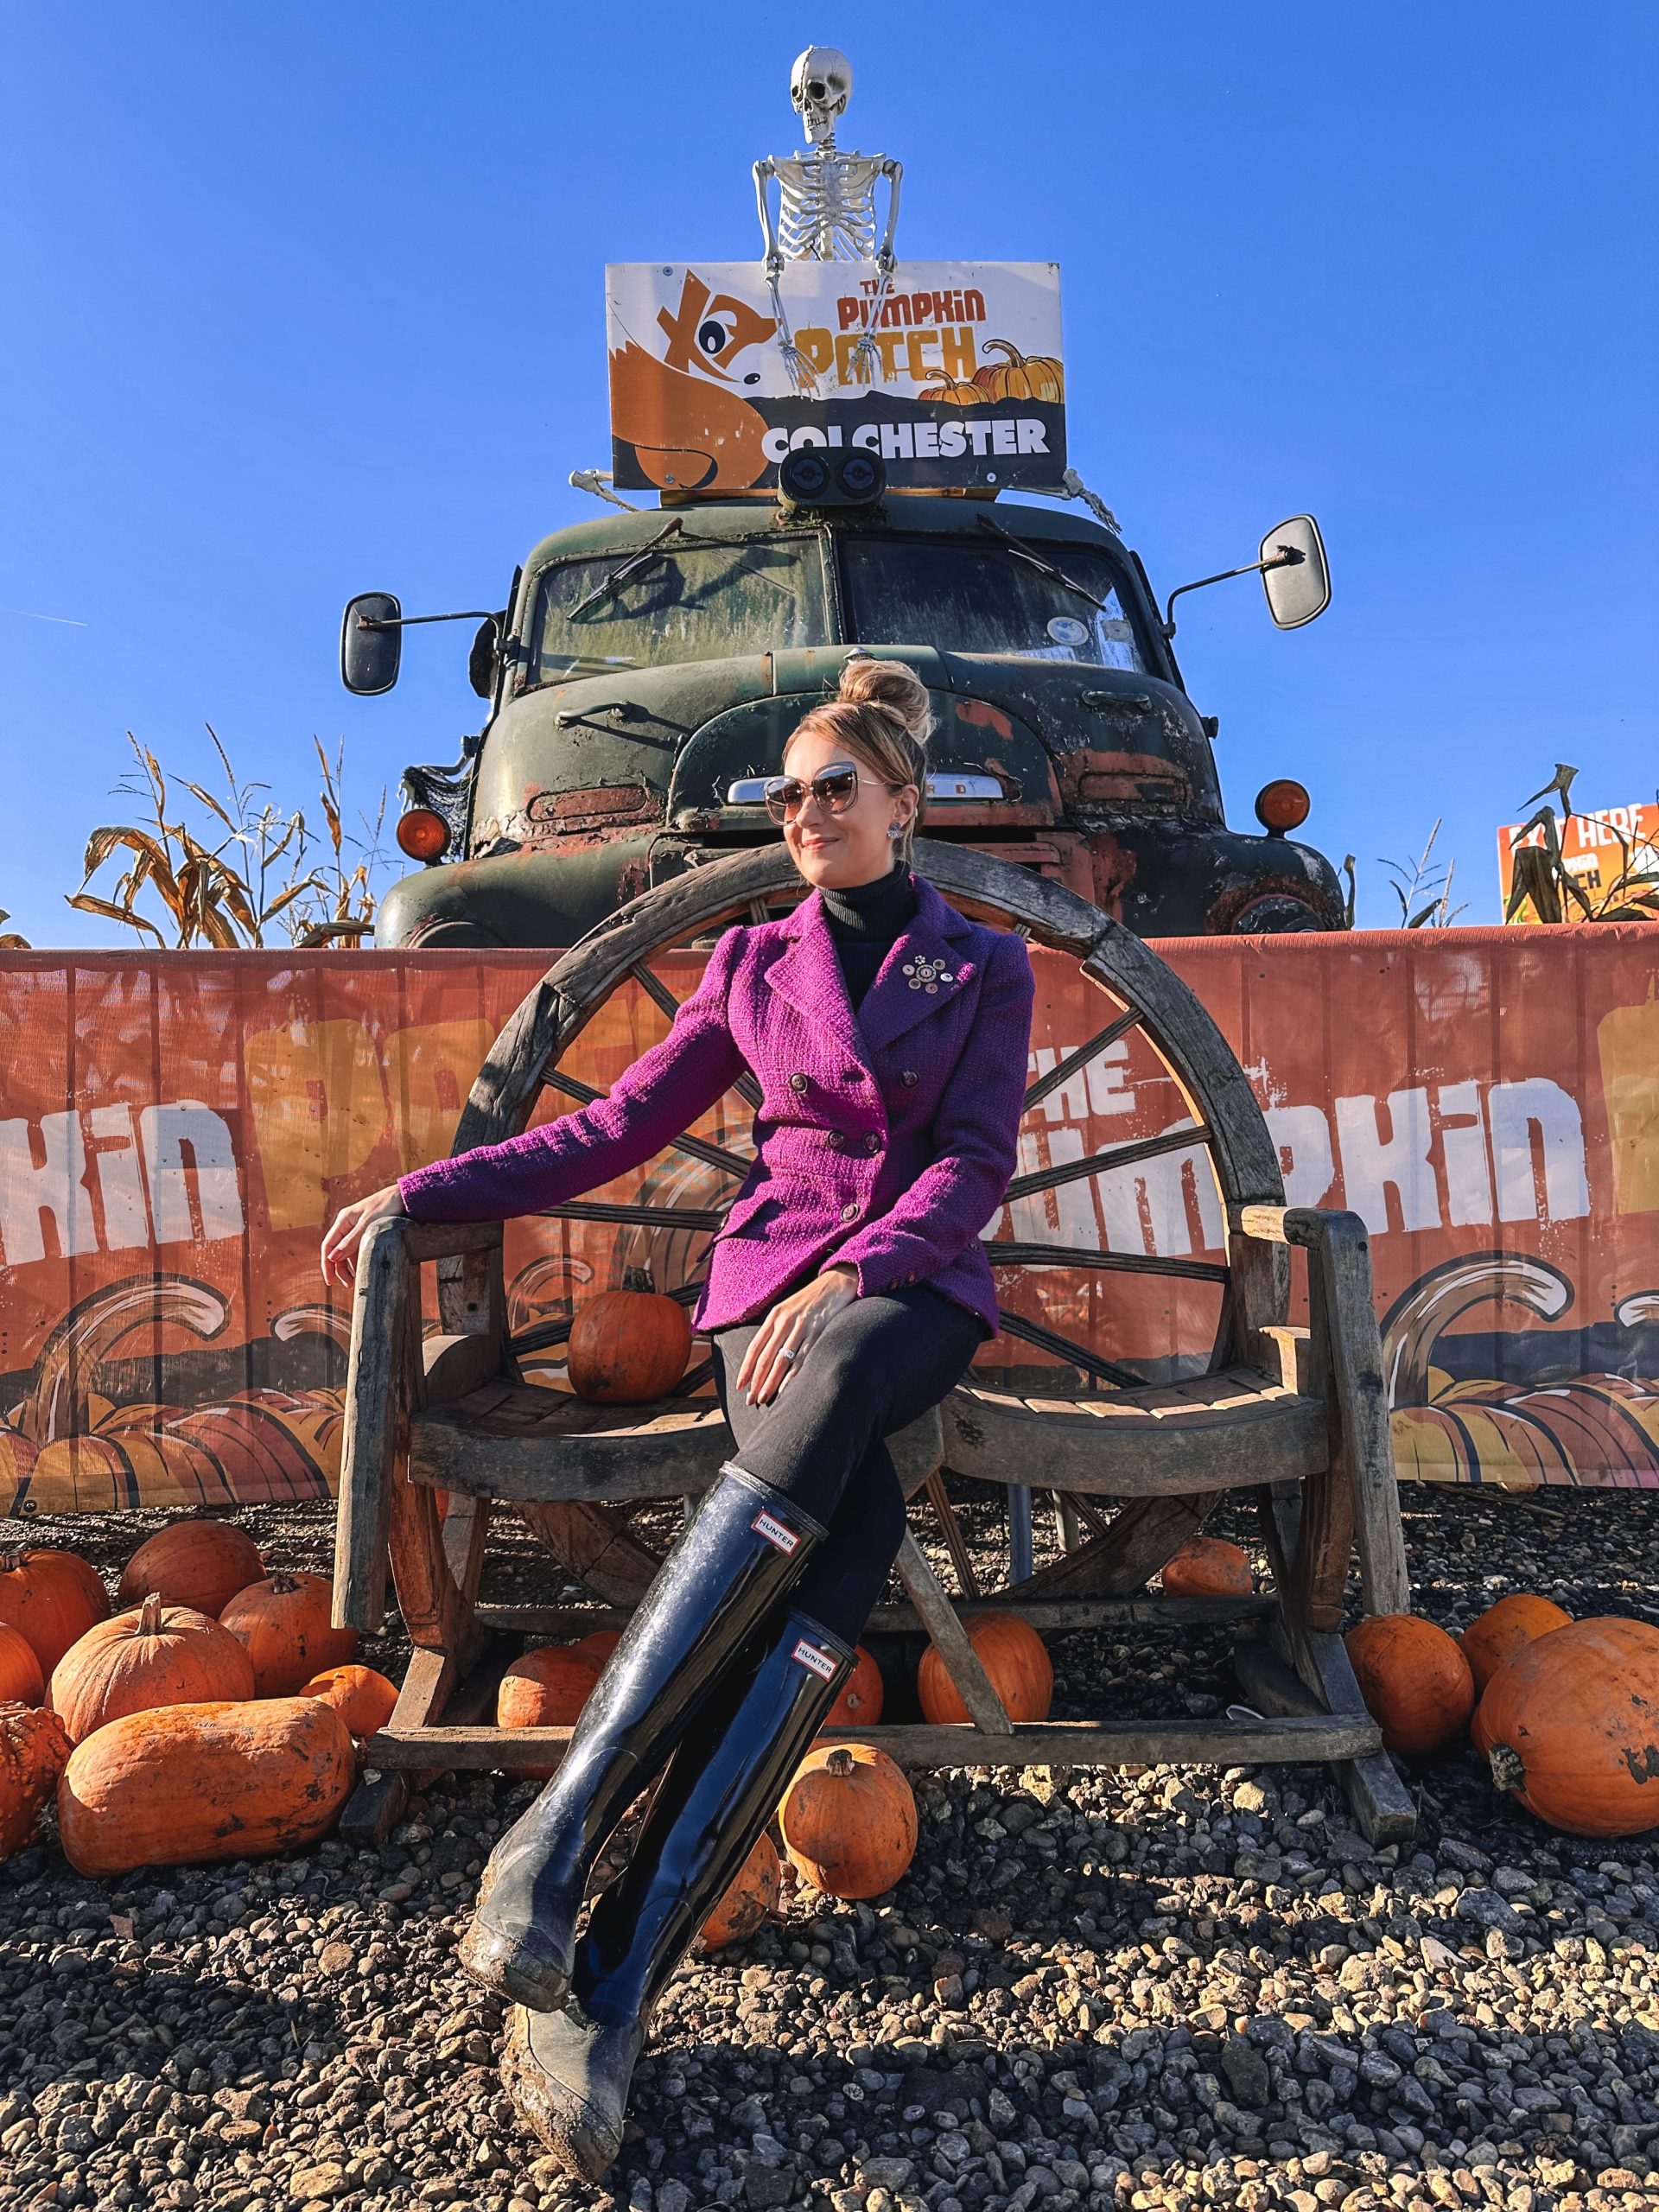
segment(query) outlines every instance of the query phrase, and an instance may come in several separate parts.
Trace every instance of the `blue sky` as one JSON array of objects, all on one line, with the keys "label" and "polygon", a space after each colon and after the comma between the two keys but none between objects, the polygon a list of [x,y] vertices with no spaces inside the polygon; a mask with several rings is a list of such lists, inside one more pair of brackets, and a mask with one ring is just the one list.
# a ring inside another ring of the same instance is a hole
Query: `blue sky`
[{"label": "blue sky", "polygon": [[115,817],[129,728],[182,773],[203,773],[211,721],[240,766],[292,803],[312,797],[312,737],[346,741],[351,789],[366,800],[409,760],[448,761],[476,718],[461,629],[416,633],[392,696],[353,701],[337,683],[339,608],[353,589],[396,588],[410,611],[499,603],[515,562],[537,537],[589,507],[567,474],[607,459],[602,299],[604,261],[756,251],[749,161],[793,144],[788,63],[813,38],[845,48],[858,76],[845,142],[906,162],[901,255],[1061,260],[1072,457],[1116,511],[1160,588],[1249,558],[1266,526],[1306,507],[1323,521],[1336,597],[1313,628],[1276,633],[1250,580],[1184,601],[1179,651],[1198,704],[1221,717],[1220,771],[1236,822],[1269,776],[1298,775],[1315,796],[1308,836],[1360,861],[1362,922],[1395,917],[1377,855],[1404,856],[1440,814],[1472,922],[1497,919],[1494,829],[1566,759],[1586,806],[1652,798],[1659,772],[1656,731],[1655,137],[1659,19],[1647,4],[1218,5],[702,8],[642,0],[625,10],[207,6],[22,3],[3,33],[0,416],[0,744],[10,801],[0,817],[0,905],[35,943],[99,943],[109,929],[64,907],[90,828]]}]

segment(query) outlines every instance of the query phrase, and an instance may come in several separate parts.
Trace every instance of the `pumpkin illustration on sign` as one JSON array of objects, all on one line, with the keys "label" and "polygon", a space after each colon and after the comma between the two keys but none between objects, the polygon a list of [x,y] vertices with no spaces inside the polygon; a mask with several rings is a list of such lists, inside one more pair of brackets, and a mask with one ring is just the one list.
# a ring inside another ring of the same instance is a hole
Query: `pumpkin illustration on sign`
[{"label": "pumpkin illustration on sign", "polygon": [[982,352],[1001,353],[1005,358],[1001,363],[982,365],[976,372],[974,380],[981,397],[1027,399],[1055,404],[1064,400],[1064,376],[1062,364],[1052,356],[1024,356],[1008,341],[991,340],[984,342]]},{"label": "pumpkin illustration on sign", "polygon": [[917,396],[919,401],[967,407],[982,404],[988,397],[986,391],[972,380],[943,374],[938,383],[919,391]]}]

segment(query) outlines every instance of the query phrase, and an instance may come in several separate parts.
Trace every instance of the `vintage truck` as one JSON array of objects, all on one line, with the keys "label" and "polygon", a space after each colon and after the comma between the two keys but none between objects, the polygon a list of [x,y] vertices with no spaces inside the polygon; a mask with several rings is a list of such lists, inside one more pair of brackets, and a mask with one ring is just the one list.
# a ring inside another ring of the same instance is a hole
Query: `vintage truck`
[{"label": "vintage truck", "polygon": [[[1345,925],[1342,889],[1328,860],[1290,836],[1308,813],[1307,793],[1288,779],[1268,784],[1256,803],[1259,833],[1228,826],[1211,745],[1217,726],[1192,706],[1141,561],[1103,523],[1066,504],[888,493],[879,461],[836,462],[809,449],[789,456],[775,495],[715,499],[665,494],[660,510],[609,511],[545,537],[515,575],[507,607],[483,619],[470,668],[489,715],[454,768],[407,770],[398,844],[423,866],[395,885],[380,907],[376,939],[383,945],[568,947],[632,896],[734,848],[774,838],[760,795],[799,716],[834,687],[847,654],[856,650],[908,661],[930,687],[936,711],[924,835],[965,842],[1058,880],[1145,936],[1334,930]],[[1228,575],[1261,571],[1274,620],[1294,627],[1321,611],[1330,593],[1317,527],[1303,516],[1267,534],[1260,560]],[[346,607],[340,659],[348,689],[373,693],[395,683],[404,626],[407,619],[391,594],[363,594]]]}]

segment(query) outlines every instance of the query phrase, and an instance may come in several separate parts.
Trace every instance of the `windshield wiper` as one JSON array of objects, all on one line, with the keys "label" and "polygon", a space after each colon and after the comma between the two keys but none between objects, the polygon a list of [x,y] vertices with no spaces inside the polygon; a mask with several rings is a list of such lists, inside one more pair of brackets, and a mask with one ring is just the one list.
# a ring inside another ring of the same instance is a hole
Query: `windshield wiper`
[{"label": "windshield wiper", "polygon": [[565,620],[571,622],[590,607],[616,592],[622,585],[653,564],[666,540],[683,531],[683,518],[676,517],[641,548],[609,571],[590,592],[565,613]]},{"label": "windshield wiper", "polygon": [[996,536],[1009,550],[1011,555],[1059,584],[1103,613],[1113,615],[1116,611],[1109,602],[1103,601],[1025,544],[988,517],[981,514],[976,519],[979,527]]}]

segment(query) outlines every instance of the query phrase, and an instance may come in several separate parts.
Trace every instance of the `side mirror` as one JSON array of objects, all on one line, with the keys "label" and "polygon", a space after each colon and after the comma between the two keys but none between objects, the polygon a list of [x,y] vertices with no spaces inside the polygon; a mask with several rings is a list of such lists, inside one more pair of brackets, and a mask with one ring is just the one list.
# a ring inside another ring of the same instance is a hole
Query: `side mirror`
[{"label": "side mirror", "polygon": [[1278,627],[1287,629],[1302,626],[1323,613],[1330,602],[1331,588],[1326,557],[1317,521],[1309,514],[1291,518],[1265,535],[1260,548],[1262,582],[1271,618]]},{"label": "side mirror", "polygon": [[391,690],[397,680],[401,658],[402,636],[400,601],[394,594],[366,592],[349,601],[343,617],[340,642],[340,668],[343,684],[349,691],[360,696],[372,696]]},{"label": "side mirror", "polygon": [[468,677],[471,687],[480,697],[488,700],[493,696],[499,658],[500,637],[507,619],[505,613],[486,618],[476,632],[469,652]]}]

